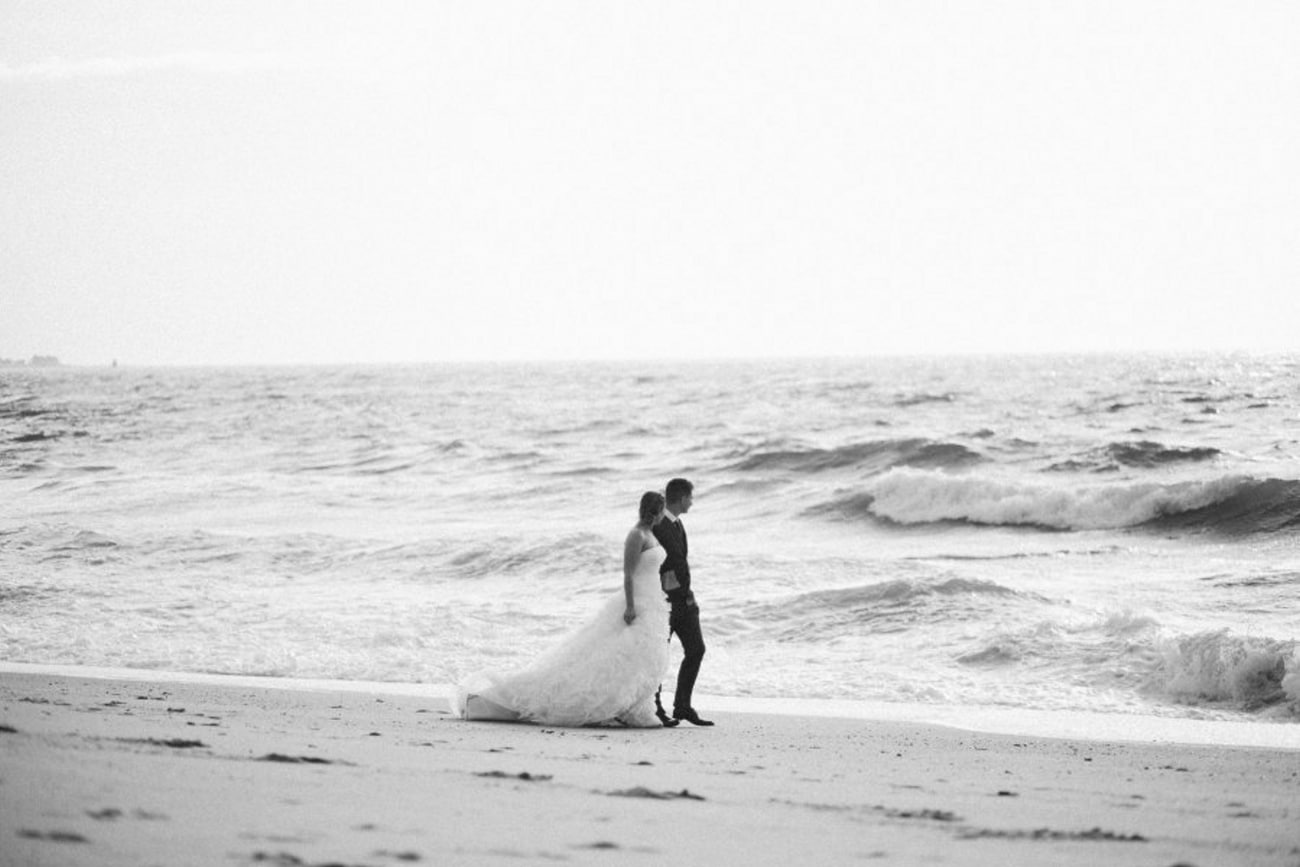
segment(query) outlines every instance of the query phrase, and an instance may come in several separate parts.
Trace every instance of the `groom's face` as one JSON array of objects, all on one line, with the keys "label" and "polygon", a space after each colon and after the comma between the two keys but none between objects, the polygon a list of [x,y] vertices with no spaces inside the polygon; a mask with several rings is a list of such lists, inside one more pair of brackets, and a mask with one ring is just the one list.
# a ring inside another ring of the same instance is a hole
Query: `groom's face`
[{"label": "groom's face", "polygon": [[689,510],[693,502],[693,494],[686,494],[681,500],[677,502],[676,507],[671,510],[675,513],[673,514],[679,515],[686,514]]}]

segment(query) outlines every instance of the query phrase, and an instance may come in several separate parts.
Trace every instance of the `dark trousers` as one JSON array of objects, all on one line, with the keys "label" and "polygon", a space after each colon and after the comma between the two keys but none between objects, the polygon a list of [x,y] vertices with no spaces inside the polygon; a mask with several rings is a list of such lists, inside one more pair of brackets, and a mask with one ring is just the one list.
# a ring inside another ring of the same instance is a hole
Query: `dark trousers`
[{"label": "dark trousers", "polygon": [[698,607],[674,600],[671,604],[670,621],[670,637],[674,632],[681,642],[684,653],[684,657],[679,670],[674,698],[674,710],[684,710],[692,707],[692,693],[706,649],[701,630]]}]

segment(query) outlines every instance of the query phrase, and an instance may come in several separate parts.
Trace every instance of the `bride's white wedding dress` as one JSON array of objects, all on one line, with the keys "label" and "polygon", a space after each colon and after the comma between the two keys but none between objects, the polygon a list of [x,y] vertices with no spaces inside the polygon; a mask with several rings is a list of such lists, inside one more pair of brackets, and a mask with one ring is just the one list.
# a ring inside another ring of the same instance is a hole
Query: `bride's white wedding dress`
[{"label": "bride's white wedding dress", "polygon": [[642,551],[633,575],[633,598],[637,616],[631,625],[624,623],[626,600],[622,589],[605,601],[594,617],[523,669],[507,673],[479,672],[455,687],[452,699],[453,711],[463,719],[519,720],[553,725],[574,726],[619,722],[631,726],[658,726],[654,698],[668,664],[668,608],[659,585],[659,567],[665,557],[662,547],[655,546]]}]

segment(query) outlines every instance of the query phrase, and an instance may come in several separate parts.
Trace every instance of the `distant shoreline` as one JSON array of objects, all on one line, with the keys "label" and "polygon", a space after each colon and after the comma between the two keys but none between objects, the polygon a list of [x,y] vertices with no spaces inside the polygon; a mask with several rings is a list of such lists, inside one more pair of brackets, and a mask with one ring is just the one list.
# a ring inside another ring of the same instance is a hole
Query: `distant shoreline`
[{"label": "distant shoreline", "polygon": [[450,368],[454,369],[623,367],[668,366],[678,369],[728,366],[861,363],[900,364],[962,362],[1012,362],[1017,361],[1070,362],[1135,359],[1199,360],[1233,358],[1258,359],[1293,359],[1297,354],[1290,350],[1203,349],[1199,350],[1141,350],[1004,352],[958,352],[934,354],[888,353],[853,355],[710,356],[671,359],[655,356],[616,358],[589,357],[523,358],[438,358],[407,360],[250,360],[199,362],[189,361],[137,362],[127,365],[114,358],[108,361],[82,361],[64,362],[56,356],[35,356],[26,360],[0,357],[0,369],[15,368],[56,367],[70,369],[96,369],[126,367],[136,370],[236,370]]},{"label": "distant shoreline", "polygon": [[48,355],[34,355],[28,360],[0,358],[0,367],[55,367],[62,366],[61,362],[56,356]]}]

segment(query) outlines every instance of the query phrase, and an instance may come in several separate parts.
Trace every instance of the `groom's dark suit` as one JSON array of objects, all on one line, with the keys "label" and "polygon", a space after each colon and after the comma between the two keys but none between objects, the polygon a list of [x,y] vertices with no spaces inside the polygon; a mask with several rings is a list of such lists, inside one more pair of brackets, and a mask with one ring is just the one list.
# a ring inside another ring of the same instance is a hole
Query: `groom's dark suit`
[{"label": "groom's dark suit", "polygon": [[665,573],[672,572],[679,586],[665,591],[671,605],[670,622],[670,637],[674,632],[681,642],[685,655],[679,670],[674,698],[674,711],[684,711],[692,708],[692,695],[694,686],[706,648],[702,636],[699,619],[699,612],[691,587],[686,531],[680,520],[666,516],[653,527],[653,533],[665,550],[665,558],[660,568],[661,580],[665,578]]}]

